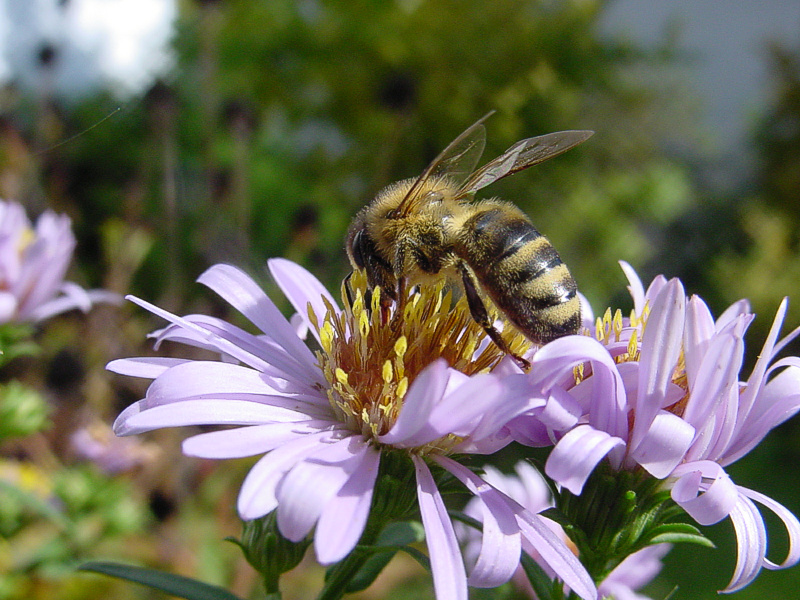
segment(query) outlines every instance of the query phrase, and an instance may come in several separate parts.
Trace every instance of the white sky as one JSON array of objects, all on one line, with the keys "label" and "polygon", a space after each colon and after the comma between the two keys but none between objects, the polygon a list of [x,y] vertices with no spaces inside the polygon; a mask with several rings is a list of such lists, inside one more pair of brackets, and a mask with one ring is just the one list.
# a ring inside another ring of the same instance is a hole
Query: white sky
[{"label": "white sky", "polygon": [[56,0],[0,0],[0,79],[5,80],[14,72],[23,82],[36,84],[38,51],[44,41],[52,43],[59,51],[55,85],[58,90],[69,95],[81,92],[79,88],[110,81],[120,86],[120,92],[137,92],[170,65],[168,46],[175,12],[175,0],[69,0],[64,7],[59,7]]}]

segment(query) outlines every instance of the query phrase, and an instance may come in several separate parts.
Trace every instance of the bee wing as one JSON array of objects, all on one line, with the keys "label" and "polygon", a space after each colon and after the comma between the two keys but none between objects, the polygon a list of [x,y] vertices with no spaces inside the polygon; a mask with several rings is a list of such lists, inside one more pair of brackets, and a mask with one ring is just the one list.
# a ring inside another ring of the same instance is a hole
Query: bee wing
[{"label": "bee wing", "polygon": [[522,140],[514,144],[503,154],[485,165],[473,173],[456,194],[457,198],[464,197],[481,189],[502,178],[554,157],[563,153],[583,142],[593,135],[594,131],[582,130],[558,132]]},{"label": "bee wing", "polygon": [[424,182],[431,177],[446,175],[454,182],[455,186],[461,185],[473,172],[483,152],[486,141],[486,133],[483,123],[494,111],[487,114],[467,129],[448,145],[426,168],[413,184],[396,210],[398,215],[406,215],[420,202],[424,200],[418,193]]}]

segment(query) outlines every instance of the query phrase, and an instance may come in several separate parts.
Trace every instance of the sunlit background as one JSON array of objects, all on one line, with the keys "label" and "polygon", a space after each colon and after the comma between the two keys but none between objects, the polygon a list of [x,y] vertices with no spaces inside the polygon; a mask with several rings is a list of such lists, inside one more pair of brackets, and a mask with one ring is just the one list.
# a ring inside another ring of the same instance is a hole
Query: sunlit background
[{"label": "sunlit background", "polygon": [[[418,173],[455,136],[490,109],[486,158],[493,158],[518,139],[564,129],[593,129],[597,135],[570,153],[485,189],[522,206],[559,251],[598,313],[608,305],[630,309],[618,260],[628,260],[646,280],[659,273],[683,278],[688,292],[701,294],[718,314],[739,297],[749,297],[758,315],[748,337],[751,361],[782,296],[791,296],[788,326],[800,325],[800,3],[792,0],[745,2],[630,0],[548,0],[336,2],[317,0],[6,0],[0,4],[0,197],[22,202],[33,216],[48,208],[70,214],[79,243],[71,280],[139,296],[176,312],[205,312],[238,319],[193,281],[208,265],[223,261],[241,266],[274,293],[264,267],[267,257],[284,256],[300,262],[335,291],[348,271],[342,240],[351,216],[383,185]],[[100,461],[86,461],[71,439],[87,427],[100,439],[119,410],[142,395],[145,386],[104,372],[108,360],[152,352],[144,335],[161,324],[131,305],[57,317],[38,332],[42,355],[15,361],[0,372],[0,380],[21,379],[44,390],[53,409],[47,435],[0,448],[0,467],[5,475],[21,467],[45,499],[57,497],[70,524],[30,519],[20,530],[2,525],[14,516],[0,506],[0,598],[160,598],[156,593],[72,570],[83,559],[108,559],[148,565],[222,585],[244,597],[260,598],[255,576],[226,537],[239,535],[234,499],[247,464],[220,469],[213,463],[179,456],[181,433],[161,432],[130,446],[108,448],[134,457],[128,469],[111,474]],[[728,522],[710,530],[718,549],[678,548],[648,592],[654,598],[710,599],[728,582],[735,558]],[[790,421],[732,471],[738,483],[761,490],[800,515],[800,425]],[[426,575],[411,562],[398,561],[362,598],[432,597]],[[800,569],[765,574],[735,598],[793,598],[800,583]],[[323,572],[310,561],[291,574],[285,598],[309,598]],[[781,556],[785,538],[774,527],[775,557]]]}]

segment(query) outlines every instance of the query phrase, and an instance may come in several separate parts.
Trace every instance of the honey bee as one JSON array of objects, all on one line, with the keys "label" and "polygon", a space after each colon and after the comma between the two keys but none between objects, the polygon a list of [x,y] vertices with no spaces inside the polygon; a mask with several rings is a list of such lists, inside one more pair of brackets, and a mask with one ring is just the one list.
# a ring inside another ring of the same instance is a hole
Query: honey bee
[{"label": "honey bee", "polygon": [[513,145],[500,156],[475,171],[486,141],[484,122],[491,112],[467,129],[445,148],[419,176],[389,185],[356,215],[348,231],[346,246],[352,268],[365,270],[369,289],[381,287],[381,305],[387,314],[392,301],[403,303],[407,286],[434,283],[442,278],[462,285],[471,315],[501,351],[511,355],[524,370],[530,366],[526,360],[513,354],[490,318],[484,299],[488,297],[513,325],[531,341],[540,345],[565,335],[577,333],[581,324],[580,303],[575,282],[553,246],[533,225],[526,215],[514,205],[496,198],[472,202],[476,192],[498,180],[563,153],[589,138],[592,131],[564,131],[521,140]]}]

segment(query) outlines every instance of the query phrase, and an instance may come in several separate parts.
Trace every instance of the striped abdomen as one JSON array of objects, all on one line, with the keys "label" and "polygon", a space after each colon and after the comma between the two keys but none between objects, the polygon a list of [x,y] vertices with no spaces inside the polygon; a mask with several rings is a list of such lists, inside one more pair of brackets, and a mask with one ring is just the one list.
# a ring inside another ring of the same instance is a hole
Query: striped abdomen
[{"label": "striped abdomen", "polygon": [[454,245],[454,252],[471,267],[485,292],[513,324],[532,341],[542,344],[562,336],[577,333],[581,324],[580,305],[575,282],[556,251],[546,238],[539,233],[524,214],[513,205],[496,201],[485,201],[474,208],[475,212],[459,227]]}]

